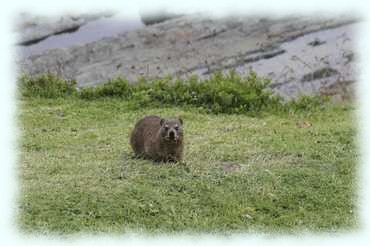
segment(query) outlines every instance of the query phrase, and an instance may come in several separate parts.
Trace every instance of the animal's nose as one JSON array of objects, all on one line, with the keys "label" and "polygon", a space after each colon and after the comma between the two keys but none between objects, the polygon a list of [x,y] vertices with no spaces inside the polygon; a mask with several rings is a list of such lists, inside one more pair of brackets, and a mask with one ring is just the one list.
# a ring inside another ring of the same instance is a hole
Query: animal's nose
[{"label": "animal's nose", "polygon": [[175,136],[175,132],[174,131],[170,131],[169,133],[169,137],[172,138],[176,137]]}]

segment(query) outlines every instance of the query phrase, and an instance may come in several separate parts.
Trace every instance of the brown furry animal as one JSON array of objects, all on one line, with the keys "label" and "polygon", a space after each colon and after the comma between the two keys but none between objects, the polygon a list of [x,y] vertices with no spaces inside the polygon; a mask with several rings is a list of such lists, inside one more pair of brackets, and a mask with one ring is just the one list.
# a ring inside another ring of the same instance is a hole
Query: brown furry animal
[{"label": "brown furry animal", "polygon": [[169,119],[164,119],[158,116],[147,116],[137,122],[134,129],[131,134],[130,142],[131,146],[137,156],[138,155],[156,161],[182,161],[184,140],[183,127],[183,122],[181,118]]}]

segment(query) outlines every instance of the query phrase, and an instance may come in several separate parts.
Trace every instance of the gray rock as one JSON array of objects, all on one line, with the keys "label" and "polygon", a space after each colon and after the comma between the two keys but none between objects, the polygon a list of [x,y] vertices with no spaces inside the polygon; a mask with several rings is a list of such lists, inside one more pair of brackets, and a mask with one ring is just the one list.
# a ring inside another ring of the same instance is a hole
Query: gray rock
[{"label": "gray rock", "polygon": [[73,32],[86,23],[103,17],[111,16],[114,14],[111,12],[103,12],[105,13],[89,14],[76,15],[56,16],[35,16],[25,13],[23,13],[20,15],[16,25],[16,30],[20,35],[18,45],[30,45],[41,41],[45,39],[50,36],[68,32]]},{"label": "gray rock", "polygon": [[[203,78],[208,78],[209,74],[217,70],[225,71],[231,68],[242,74],[248,73],[252,69],[259,75],[271,78],[273,82],[271,86],[275,92],[287,98],[293,98],[301,94],[318,94],[326,87],[332,87],[335,83],[343,81],[355,81],[355,70],[352,43],[353,29],[357,20],[349,16],[327,17],[317,17],[291,16],[284,18],[261,18],[253,16],[242,16],[223,18],[213,18],[202,15],[193,15],[180,17],[108,38],[82,45],[78,45],[66,48],[49,50],[39,55],[30,56],[20,62],[20,71],[25,74],[34,75],[45,73],[53,73],[68,79],[76,79],[80,87],[96,85],[115,77],[122,76],[133,82],[142,76],[153,78],[169,75],[181,77],[185,77],[196,74]],[[314,40],[320,40],[319,44]]]},{"label": "gray rock", "polygon": [[171,19],[176,18],[183,16],[182,14],[173,13],[162,9],[158,9],[160,10],[151,11],[141,12],[140,15],[142,22],[146,25],[151,25],[163,22]]}]

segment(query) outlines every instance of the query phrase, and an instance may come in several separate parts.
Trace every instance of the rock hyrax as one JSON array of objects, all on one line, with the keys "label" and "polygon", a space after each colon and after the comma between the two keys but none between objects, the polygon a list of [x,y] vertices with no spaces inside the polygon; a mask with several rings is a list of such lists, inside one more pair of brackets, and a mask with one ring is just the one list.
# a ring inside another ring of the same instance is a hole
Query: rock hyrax
[{"label": "rock hyrax", "polygon": [[130,142],[131,146],[137,156],[138,155],[156,161],[181,161],[183,154],[184,135],[183,130],[183,122],[181,118],[168,119],[164,119],[158,116],[147,116],[137,122],[134,129],[131,134]]}]

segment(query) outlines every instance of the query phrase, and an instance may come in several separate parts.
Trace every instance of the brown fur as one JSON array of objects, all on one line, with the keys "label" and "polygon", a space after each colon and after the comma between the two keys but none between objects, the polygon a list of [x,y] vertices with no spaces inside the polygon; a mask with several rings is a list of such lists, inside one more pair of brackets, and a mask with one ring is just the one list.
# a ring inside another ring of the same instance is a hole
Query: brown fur
[{"label": "brown fur", "polygon": [[137,122],[134,129],[131,134],[130,142],[131,146],[137,156],[138,155],[156,161],[182,161],[184,140],[183,131],[183,123],[180,118],[172,119],[163,119],[158,116],[147,116]]}]

